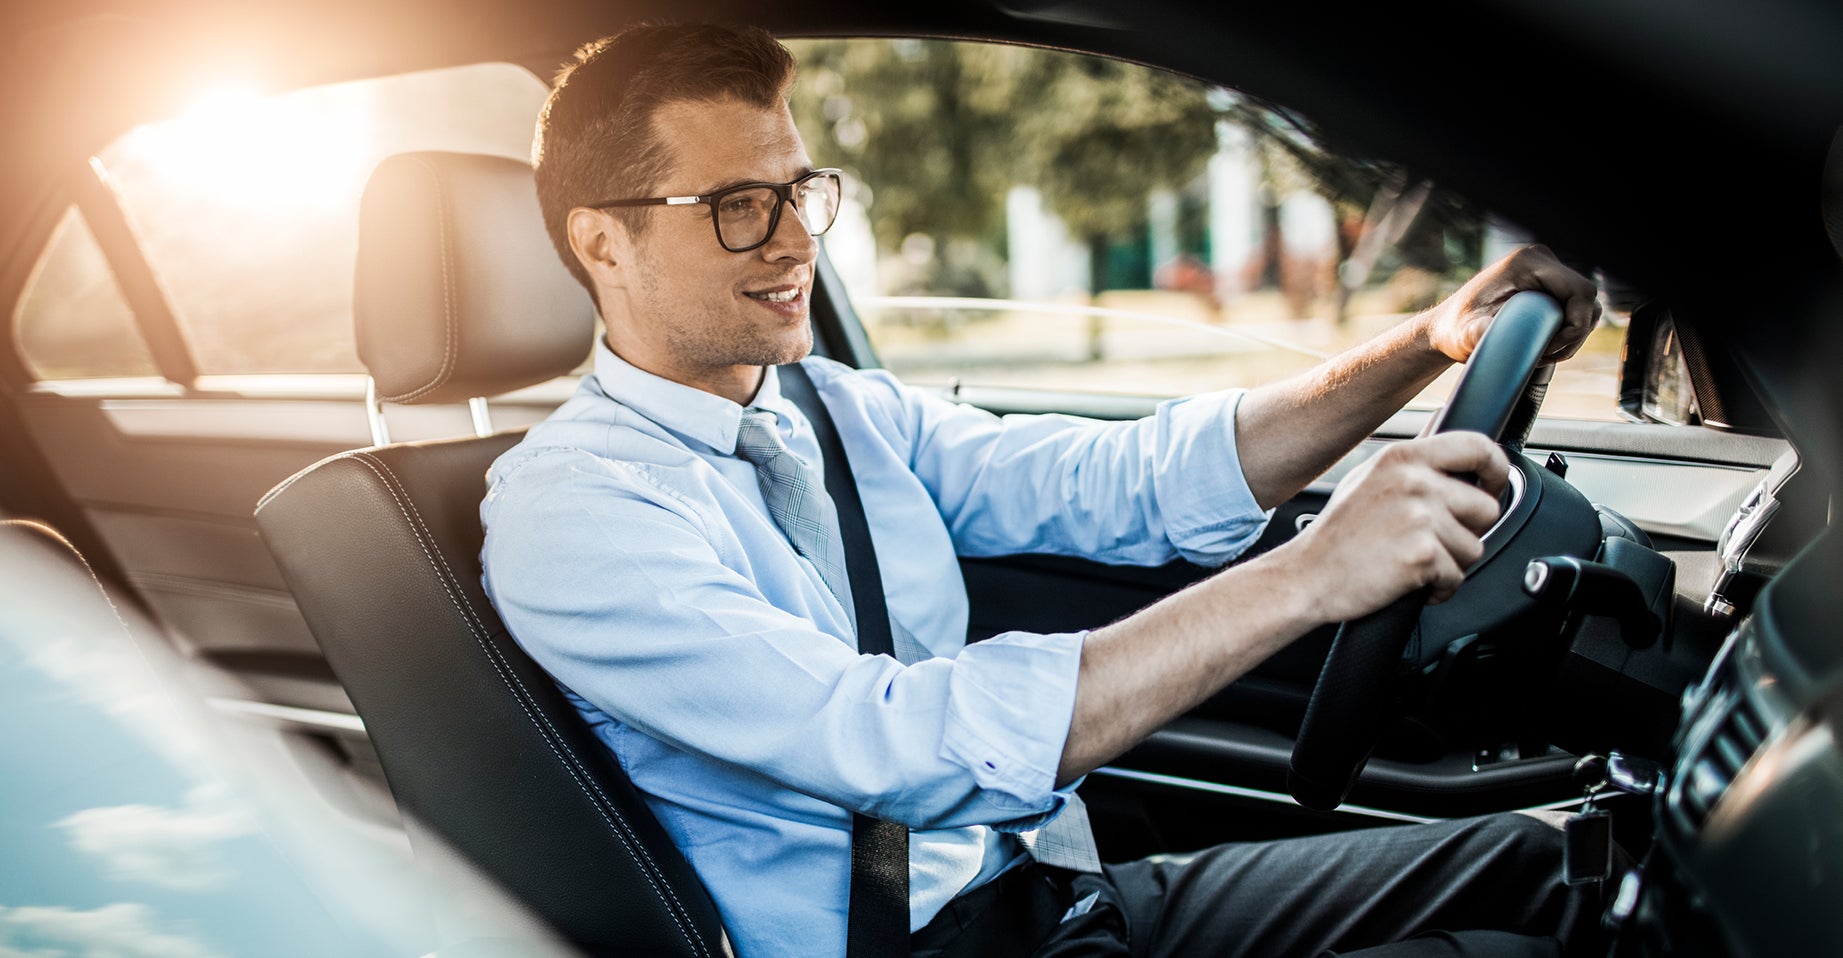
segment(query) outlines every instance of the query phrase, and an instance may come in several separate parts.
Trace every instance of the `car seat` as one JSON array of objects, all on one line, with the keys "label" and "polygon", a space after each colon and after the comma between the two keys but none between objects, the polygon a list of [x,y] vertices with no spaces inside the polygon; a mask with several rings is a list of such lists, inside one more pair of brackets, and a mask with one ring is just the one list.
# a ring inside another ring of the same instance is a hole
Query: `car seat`
[{"label": "car seat", "polygon": [[[713,902],[609,752],[594,738],[550,678],[518,648],[482,591],[479,556],[483,537],[478,511],[490,462],[521,439],[521,432],[492,434],[477,417],[475,438],[393,444],[375,427],[376,445],[327,458],[281,483],[258,503],[257,523],[316,639],[366,725],[419,857],[438,869],[449,848],[494,879],[564,938],[587,952],[712,958],[732,952]],[[368,407],[380,427],[383,403],[443,403],[491,396],[568,374],[589,351],[594,327],[593,304],[558,260],[541,225],[531,167],[520,161],[484,155],[426,152],[388,157],[374,172],[362,198],[354,312],[359,352],[373,380]],[[462,927],[467,915],[437,915],[448,927]]]}]

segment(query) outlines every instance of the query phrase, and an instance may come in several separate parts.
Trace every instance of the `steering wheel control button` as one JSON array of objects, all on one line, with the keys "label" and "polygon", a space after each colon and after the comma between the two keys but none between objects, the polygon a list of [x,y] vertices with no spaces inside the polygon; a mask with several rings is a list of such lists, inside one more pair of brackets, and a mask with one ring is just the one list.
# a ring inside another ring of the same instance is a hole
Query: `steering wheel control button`
[{"label": "steering wheel control button", "polygon": [[1534,597],[1540,597],[1545,591],[1548,585],[1550,577],[1550,568],[1547,563],[1540,561],[1531,561],[1526,568],[1524,576],[1524,589],[1526,593]]},{"label": "steering wheel control button", "polygon": [[1610,616],[1619,620],[1621,637],[1631,648],[1646,648],[1656,641],[1663,627],[1636,581],[1624,571],[1606,564],[1563,555],[1534,559],[1526,566],[1523,583],[1525,593],[1546,605],[1562,609],[1569,615],[1580,614]]}]

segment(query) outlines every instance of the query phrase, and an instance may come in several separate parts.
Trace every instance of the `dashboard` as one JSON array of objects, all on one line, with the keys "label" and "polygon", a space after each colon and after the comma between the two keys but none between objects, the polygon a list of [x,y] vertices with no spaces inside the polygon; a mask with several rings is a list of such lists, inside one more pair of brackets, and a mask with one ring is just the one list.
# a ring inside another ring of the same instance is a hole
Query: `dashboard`
[{"label": "dashboard", "polygon": [[1795,558],[1761,591],[1751,613],[1731,631],[1703,679],[1684,693],[1681,720],[1662,781],[1654,793],[1656,839],[1644,863],[1619,886],[1607,919],[1618,926],[1616,956],[1740,956],[1843,955],[1843,752],[1836,733],[1843,722],[1843,647],[1836,625],[1843,614],[1843,596],[1835,573],[1843,566],[1843,538],[1829,529]]}]

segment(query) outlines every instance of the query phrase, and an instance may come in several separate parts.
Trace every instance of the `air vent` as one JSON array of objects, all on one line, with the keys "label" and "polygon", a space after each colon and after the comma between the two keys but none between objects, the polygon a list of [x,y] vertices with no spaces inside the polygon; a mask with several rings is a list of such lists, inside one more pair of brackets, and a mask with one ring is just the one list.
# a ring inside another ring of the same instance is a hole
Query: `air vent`
[{"label": "air vent", "polygon": [[1712,703],[1711,710],[1719,713],[1711,731],[1697,752],[1679,763],[1680,794],[1677,806],[1691,831],[1697,830],[1741,770],[1759,749],[1766,736],[1768,725],[1755,706],[1746,696],[1728,691]]}]

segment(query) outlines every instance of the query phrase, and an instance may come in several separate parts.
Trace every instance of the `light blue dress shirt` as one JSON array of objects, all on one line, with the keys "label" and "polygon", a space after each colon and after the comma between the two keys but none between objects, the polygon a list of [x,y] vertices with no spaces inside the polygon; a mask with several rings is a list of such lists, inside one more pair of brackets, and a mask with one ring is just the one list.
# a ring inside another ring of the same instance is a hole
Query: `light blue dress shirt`
[{"label": "light blue dress shirt", "polygon": [[[1072,714],[1082,634],[1008,633],[967,645],[968,606],[956,557],[1055,552],[1122,564],[1159,564],[1181,557],[1213,567],[1252,543],[1266,519],[1240,476],[1233,426],[1236,390],[1168,402],[1140,422],[1102,423],[1062,416],[996,416],[902,384],[881,370],[860,372],[817,357],[803,363],[838,427],[869,519],[890,613],[933,657],[911,665],[857,653],[846,613],[812,565],[794,551],[766,510],[752,464],[733,455],[743,406],[635,369],[601,344],[577,394],[493,465],[483,506],[485,588],[516,640],[551,674],[622,765],[707,887],[742,958],[844,954],[851,810],[907,824],[911,831],[911,926],[921,928],[956,894],[995,875],[1019,856],[1015,833],[1047,822],[1067,801],[1053,781]],[[821,454],[808,421],[781,393],[770,368],[754,404],[776,412],[781,435],[794,452],[818,464]]]}]

